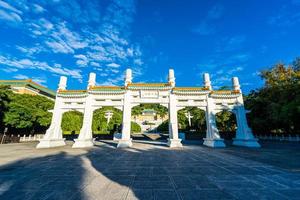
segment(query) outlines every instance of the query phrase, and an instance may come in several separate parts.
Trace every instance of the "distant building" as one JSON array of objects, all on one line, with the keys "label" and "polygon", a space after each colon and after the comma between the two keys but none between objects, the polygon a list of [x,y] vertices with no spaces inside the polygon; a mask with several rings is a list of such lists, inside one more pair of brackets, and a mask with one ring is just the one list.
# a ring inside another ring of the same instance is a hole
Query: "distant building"
[{"label": "distant building", "polygon": [[56,92],[41,85],[32,81],[31,79],[26,79],[28,80],[0,80],[0,85],[9,85],[14,93],[21,94],[25,94],[38,95],[46,97],[52,100],[55,100],[56,94]]},{"label": "distant building", "polygon": [[168,114],[161,116],[153,109],[144,109],[141,114],[136,116],[132,115],[131,117],[132,121],[136,122],[137,123],[141,126],[143,132],[153,130],[166,120],[168,119]]}]

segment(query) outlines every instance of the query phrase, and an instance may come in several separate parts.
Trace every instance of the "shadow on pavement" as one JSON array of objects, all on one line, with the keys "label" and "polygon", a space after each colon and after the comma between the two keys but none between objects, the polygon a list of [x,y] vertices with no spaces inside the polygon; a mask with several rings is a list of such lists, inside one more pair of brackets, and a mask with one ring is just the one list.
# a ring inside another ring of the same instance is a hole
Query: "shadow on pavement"
[{"label": "shadow on pavement", "polygon": [[[299,173],[284,170],[276,165],[270,165],[259,161],[267,158],[274,148],[264,148],[260,150],[251,150],[244,148],[214,149],[193,145],[188,145],[182,149],[171,149],[158,145],[139,143],[134,143],[133,148],[123,149],[117,149],[115,142],[103,141],[92,148],[83,150],[79,149],[72,149],[68,146],[64,151],[58,151],[52,155],[48,155],[36,158],[25,159],[9,164],[0,167],[0,200],[13,199],[143,199],[253,199],[289,199],[298,197],[300,190]],[[275,151],[274,156],[281,159],[280,151]],[[256,154],[260,159],[249,156]],[[295,153],[294,149],[289,153]]]}]

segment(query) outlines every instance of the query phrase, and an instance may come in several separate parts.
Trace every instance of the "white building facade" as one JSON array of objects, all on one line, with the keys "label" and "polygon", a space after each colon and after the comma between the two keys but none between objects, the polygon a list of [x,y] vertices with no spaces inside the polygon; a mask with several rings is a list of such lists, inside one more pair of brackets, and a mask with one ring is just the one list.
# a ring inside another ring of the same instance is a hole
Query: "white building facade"
[{"label": "white building facade", "polygon": [[176,87],[174,71],[170,69],[167,83],[132,83],[132,70],[126,69],[124,86],[96,86],[96,73],[90,73],[89,78],[88,85],[86,90],[66,90],[67,78],[63,76],[60,79],[59,86],[57,91],[52,120],[51,124],[44,137],[37,146],[37,148],[47,148],[66,145],[62,135],[61,124],[63,113],[68,111],[75,110],[82,112],[84,116],[83,123],[80,133],[72,148],[81,148],[93,146],[92,121],[94,110],[107,106],[115,107],[123,112],[122,127],[122,136],[118,143],[118,147],[132,147],[132,140],[130,135],[131,129],[131,109],[140,104],[159,104],[168,108],[169,118],[169,138],[167,143],[169,147],[182,147],[181,141],[178,137],[178,130],[177,111],[186,107],[196,107],[205,111],[207,128],[206,135],[204,139],[204,145],[211,147],[225,147],[224,141],[220,136],[216,124],[215,114],[224,110],[230,111],[236,115],[237,126],[236,137],[234,138],[233,145],[252,147],[260,147],[258,141],[253,135],[247,123],[242,93],[239,82],[237,77],[232,78],[232,90],[212,90],[209,74],[205,73],[204,76],[203,87]]}]

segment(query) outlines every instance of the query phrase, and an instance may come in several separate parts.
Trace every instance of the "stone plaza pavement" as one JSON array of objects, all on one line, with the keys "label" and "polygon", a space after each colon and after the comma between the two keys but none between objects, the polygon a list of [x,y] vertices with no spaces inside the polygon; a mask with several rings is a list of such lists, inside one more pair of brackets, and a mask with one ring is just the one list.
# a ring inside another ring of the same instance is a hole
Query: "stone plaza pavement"
[{"label": "stone plaza pavement", "polygon": [[197,144],[184,145],[184,149],[171,149],[159,143],[150,144],[144,141],[134,142],[134,147],[127,149],[116,149],[116,144],[111,141],[98,142],[95,147],[88,149],[72,149],[70,143],[64,147],[49,149],[35,149],[36,143],[7,144],[0,146],[0,200],[29,199],[132,199],[161,199],[165,200],[174,199],[280,199],[300,199],[300,143],[262,143],[262,149],[253,149],[237,147],[230,147],[219,149],[213,149]]}]

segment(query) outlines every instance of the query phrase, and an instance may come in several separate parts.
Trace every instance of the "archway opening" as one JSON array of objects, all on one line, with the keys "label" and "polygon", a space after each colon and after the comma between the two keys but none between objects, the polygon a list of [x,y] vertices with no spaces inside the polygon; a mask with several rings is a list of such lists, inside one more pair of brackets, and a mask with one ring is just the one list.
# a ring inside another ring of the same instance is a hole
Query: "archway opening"
[{"label": "archway opening", "polygon": [[64,112],[62,116],[61,128],[62,130],[63,136],[68,140],[72,140],[78,137],[79,134],[83,124],[83,113],[80,112],[75,110],[71,110],[73,111]]},{"label": "archway opening", "polygon": [[190,140],[197,140],[205,138],[206,132],[206,128],[207,130],[206,124],[205,111],[202,110],[196,107],[186,107],[178,111],[177,115],[178,119],[178,122],[179,136],[181,136],[181,133],[185,133],[185,139]]},{"label": "archway opening", "polygon": [[99,139],[111,139],[113,138],[113,134],[121,131],[122,115],[122,111],[120,111],[120,110],[110,106],[107,106],[94,110],[93,114],[92,129],[93,134],[94,138]]},{"label": "archway opening", "polygon": [[131,134],[134,139],[140,139],[138,138],[144,139],[159,140],[164,139],[169,136],[168,135],[168,109],[165,107],[159,104],[140,104],[136,106],[135,105],[132,109],[131,116]]},{"label": "archway opening", "polygon": [[226,140],[231,140],[235,137],[237,126],[235,114],[233,112],[225,110],[221,111],[216,114],[216,124],[219,131],[220,137]]}]

